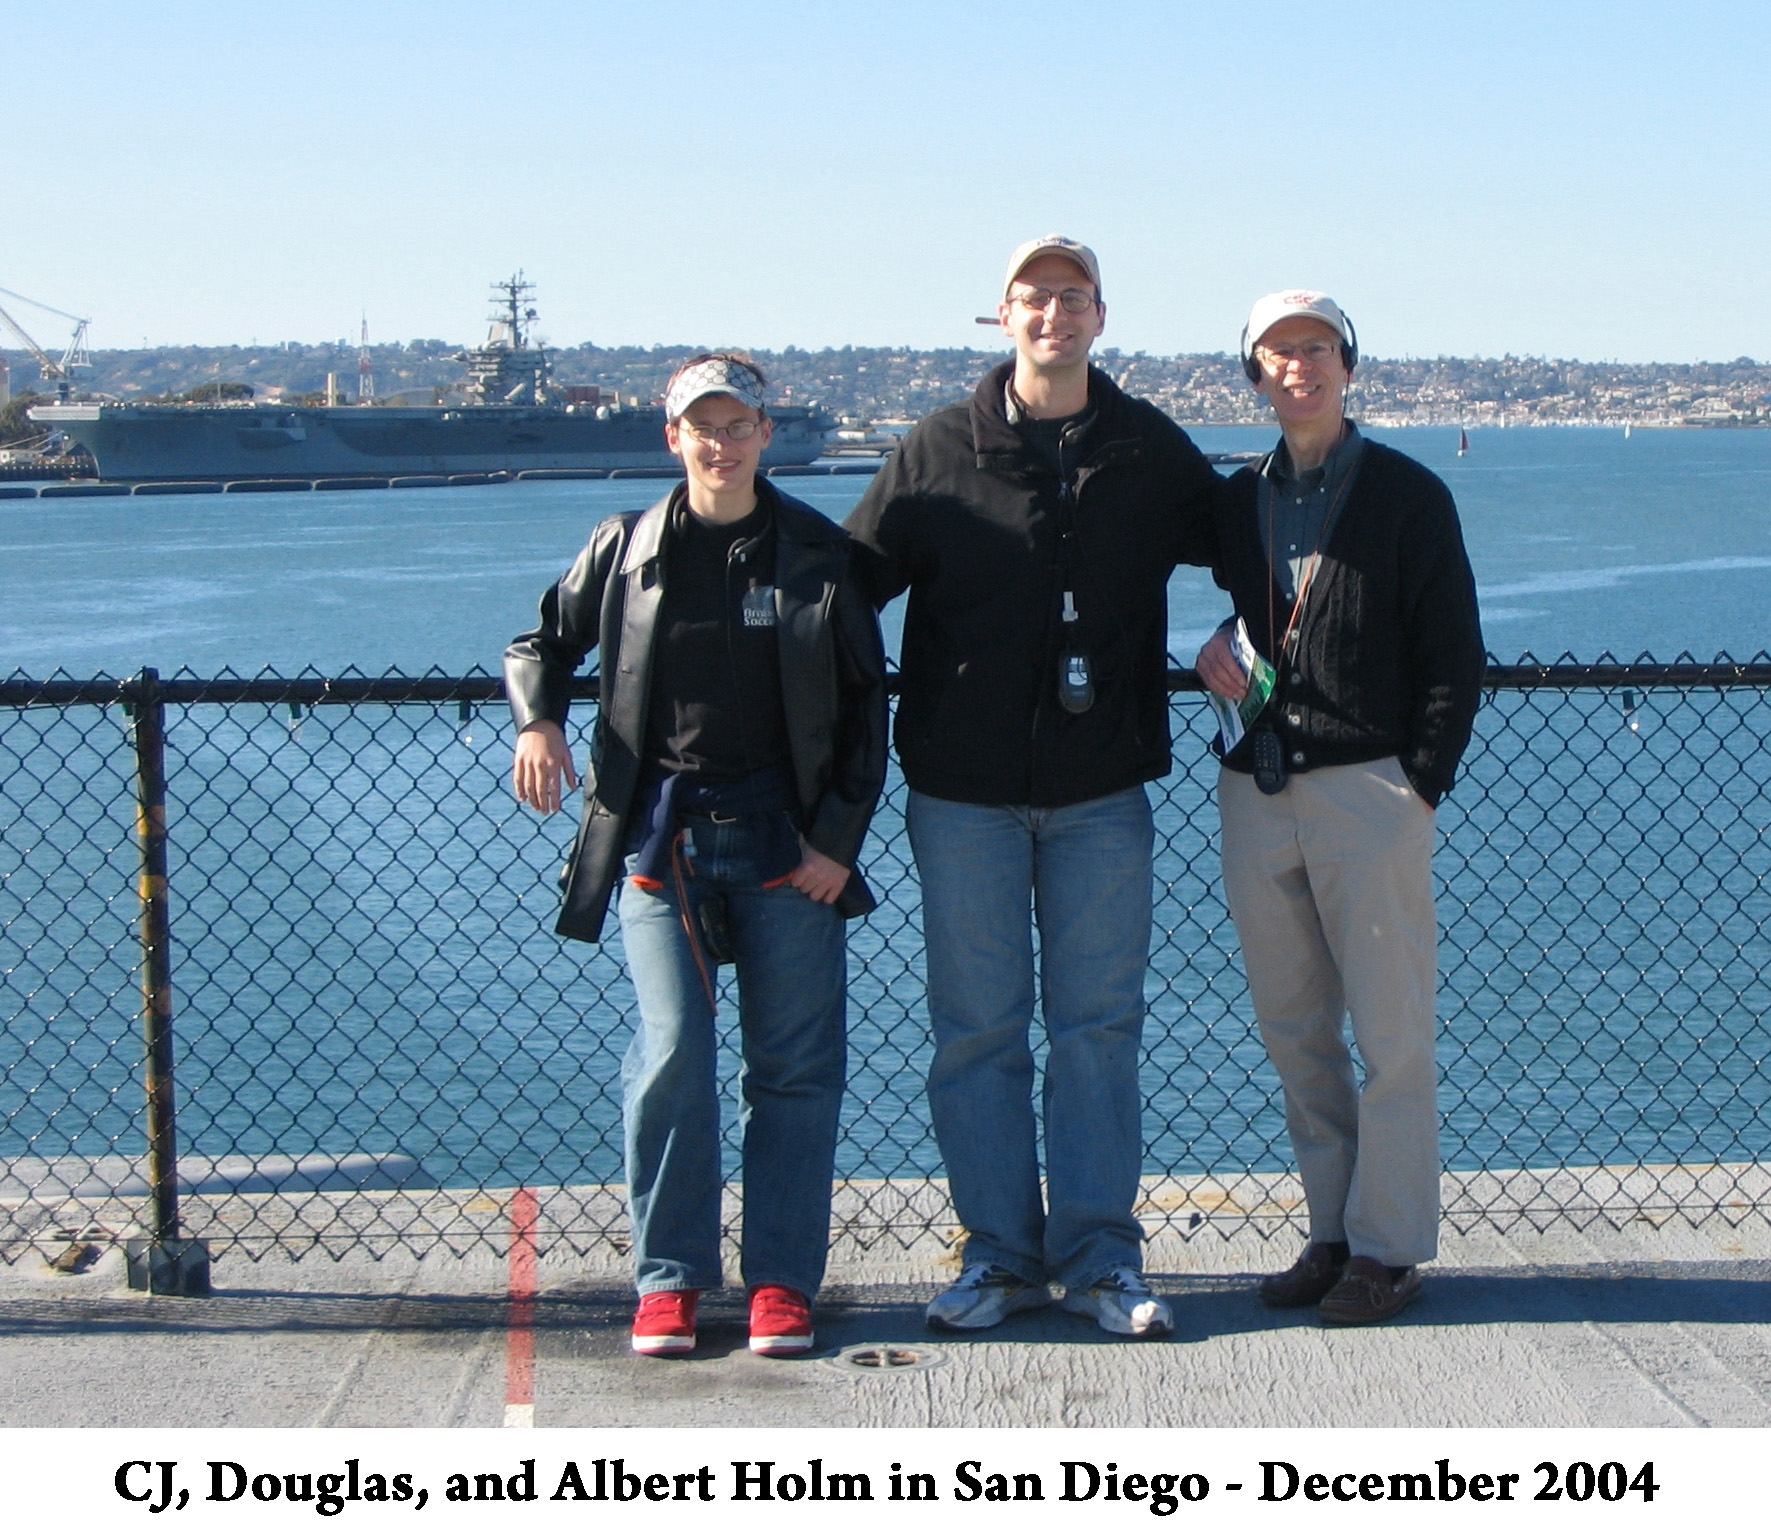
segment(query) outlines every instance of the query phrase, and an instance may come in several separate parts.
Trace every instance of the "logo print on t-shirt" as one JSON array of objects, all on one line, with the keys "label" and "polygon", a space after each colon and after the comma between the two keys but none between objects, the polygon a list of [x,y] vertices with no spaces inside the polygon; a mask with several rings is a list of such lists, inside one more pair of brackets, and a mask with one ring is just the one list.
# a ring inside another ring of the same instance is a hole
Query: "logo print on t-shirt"
[{"label": "logo print on t-shirt", "polygon": [[777,625],[774,598],[775,590],[772,585],[751,587],[744,596],[742,607],[742,623],[744,628],[772,628]]}]

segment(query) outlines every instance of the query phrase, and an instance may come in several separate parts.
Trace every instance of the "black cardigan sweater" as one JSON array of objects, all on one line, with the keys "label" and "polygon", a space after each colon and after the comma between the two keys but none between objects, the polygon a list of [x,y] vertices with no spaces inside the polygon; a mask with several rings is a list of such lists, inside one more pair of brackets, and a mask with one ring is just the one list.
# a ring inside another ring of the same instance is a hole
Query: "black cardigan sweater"
[{"label": "black cardigan sweater", "polygon": [[[1475,589],[1453,499],[1445,483],[1416,461],[1368,439],[1351,492],[1333,527],[1308,599],[1296,656],[1281,674],[1261,722],[1279,731],[1289,772],[1397,756],[1412,786],[1432,806],[1450,789],[1478,707],[1485,659]],[[1290,607],[1274,586],[1259,527],[1258,466],[1235,474],[1220,515],[1218,582],[1229,591],[1258,651],[1269,654],[1269,631],[1281,636]],[[1224,761],[1233,771],[1252,772],[1252,745],[1247,736]]]}]

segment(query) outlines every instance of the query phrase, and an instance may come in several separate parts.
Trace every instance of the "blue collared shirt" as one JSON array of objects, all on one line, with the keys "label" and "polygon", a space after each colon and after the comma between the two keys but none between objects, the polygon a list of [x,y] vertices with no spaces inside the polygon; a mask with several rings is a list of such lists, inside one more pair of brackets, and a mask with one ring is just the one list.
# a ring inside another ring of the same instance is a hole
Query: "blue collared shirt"
[{"label": "blue collared shirt", "polygon": [[1260,524],[1261,539],[1278,586],[1286,599],[1292,602],[1327,541],[1361,459],[1365,441],[1350,418],[1340,442],[1321,467],[1299,473],[1293,471],[1289,452],[1283,438],[1261,468]]}]

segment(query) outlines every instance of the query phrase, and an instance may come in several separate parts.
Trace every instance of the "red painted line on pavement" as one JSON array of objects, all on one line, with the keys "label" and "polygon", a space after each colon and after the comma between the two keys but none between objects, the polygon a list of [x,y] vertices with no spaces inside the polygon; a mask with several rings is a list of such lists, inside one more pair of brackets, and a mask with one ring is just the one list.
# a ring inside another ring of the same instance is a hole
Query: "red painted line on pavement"
[{"label": "red painted line on pavement", "polygon": [[536,1236],[539,1214],[538,1194],[533,1188],[519,1188],[514,1194],[511,1205],[512,1234],[510,1252],[509,1304],[507,1350],[506,1424],[532,1423],[534,1395],[534,1336],[533,1332],[537,1266]]}]

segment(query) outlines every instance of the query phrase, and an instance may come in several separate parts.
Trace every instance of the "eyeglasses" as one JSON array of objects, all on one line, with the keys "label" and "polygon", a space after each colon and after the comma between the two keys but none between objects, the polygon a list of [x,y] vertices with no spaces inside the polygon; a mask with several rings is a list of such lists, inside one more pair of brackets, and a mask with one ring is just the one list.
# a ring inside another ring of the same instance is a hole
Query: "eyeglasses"
[{"label": "eyeglasses", "polygon": [[1307,362],[1313,364],[1321,364],[1340,352],[1341,344],[1333,341],[1317,338],[1286,348],[1276,348],[1263,344],[1257,345],[1255,351],[1258,357],[1270,366],[1278,366],[1290,361]]},{"label": "eyeglasses", "polygon": [[747,441],[761,429],[762,424],[759,420],[741,419],[722,427],[701,426],[685,418],[677,423],[679,430],[697,441],[711,444],[722,439],[735,443]]},{"label": "eyeglasses", "polygon": [[1041,287],[1012,293],[1011,300],[1031,310],[1044,312],[1055,298],[1066,313],[1079,314],[1098,305],[1098,299],[1093,292],[1072,286],[1059,291]]}]

